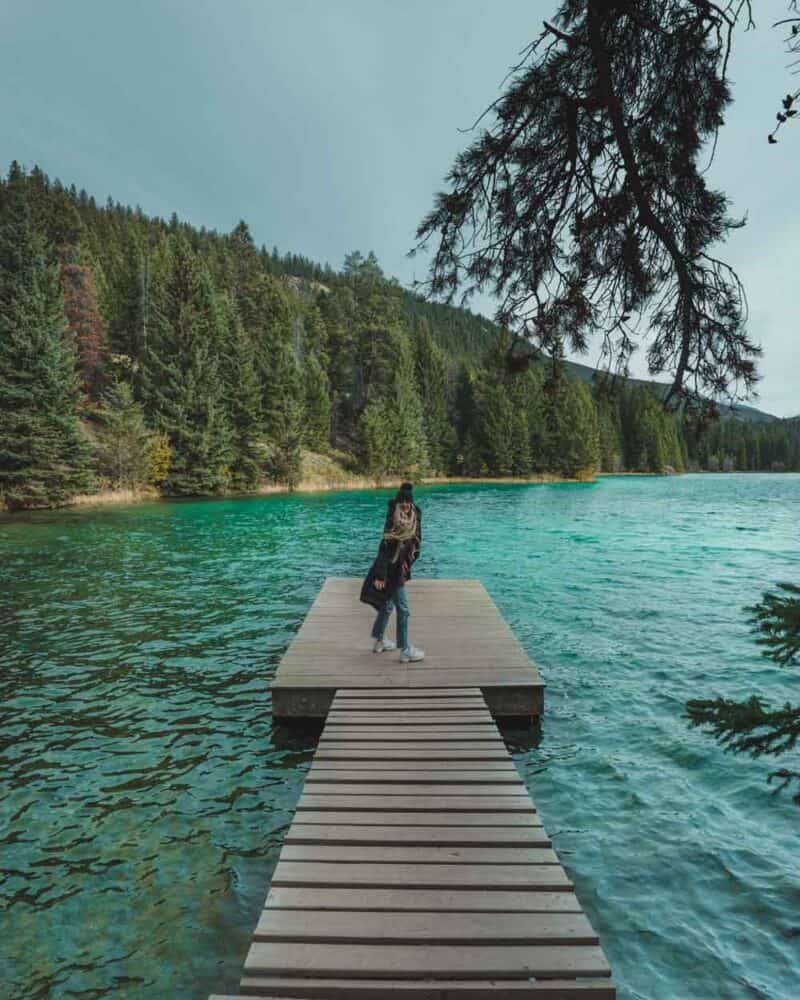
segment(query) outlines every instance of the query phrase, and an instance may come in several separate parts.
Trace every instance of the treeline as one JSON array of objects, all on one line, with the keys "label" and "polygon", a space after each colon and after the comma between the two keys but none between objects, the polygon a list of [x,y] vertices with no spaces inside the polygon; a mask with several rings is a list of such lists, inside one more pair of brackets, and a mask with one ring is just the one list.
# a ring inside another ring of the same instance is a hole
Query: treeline
[{"label": "treeline", "polygon": [[800,419],[793,418],[769,422],[751,422],[738,419],[729,419],[716,422],[706,429],[702,435],[688,434],[688,451],[691,467],[711,471],[800,471]]},{"label": "treeline", "polygon": [[[257,248],[244,221],[228,235],[160,219],[110,201],[102,207],[83,191],[65,188],[36,168],[27,174],[15,162],[0,187],[0,499],[10,508],[56,504],[95,488],[153,484],[172,495],[212,495],[253,490],[266,479],[295,485],[300,477],[302,449],[332,454],[352,471],[376,476],[443,474],[522,476],[549,471],[572,477],[589,477],[597,471],[684,469],[695,454],[724,468],[729,438],[703,453],[704,442],[688,442],[675,418],[665,414],[650,390],[568,380],[558,359],[510,375],[504,360],[504,335],[481,316],[425,302],[385,277],[374,255],[349,254],[340,272],[295,255]],[[759,440],[742,453],[747,461],[777,461],[778,445]]]}]

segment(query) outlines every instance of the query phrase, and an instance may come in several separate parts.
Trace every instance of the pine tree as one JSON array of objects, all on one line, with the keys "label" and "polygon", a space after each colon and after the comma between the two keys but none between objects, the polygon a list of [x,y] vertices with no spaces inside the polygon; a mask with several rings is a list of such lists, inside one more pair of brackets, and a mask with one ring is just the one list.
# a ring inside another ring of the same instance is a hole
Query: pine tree
[{"label": "pine tree", "polygon": [[453,404],[453,423],[457,439],[456,447],[450,471],[459,475],[468,475],[473,469],[471,437],[477,414],[477,405],[475,397],[475,387],[477,380],[477,373],[463,363],[459,368],[455,388]]},{"label": "pine tree", "polygon": [[278,345],[273,356],[273,365],[269,381],[269,393],[265,406],[265,419],[269,449],[267,471],[270,478],[293,487],[299,482],[302,468],[301,443],[303,439],[303,409],[301,399],[301,380],[296,359],[288,344]]},{"label": "pine tree", "polygon": [[76,345],[83,390],[88,398],[95,401],[101,396],[104,385],[107,348],[104,325],[98,309],[92,273],[88,267],[73,263],[62,263],[60,276],[66,317]]},{"label": "pine tree", "polygon": [[444,190],[418,228],[416,250],[430,251],[428,291],[449,301],[490,289],[499,303],[499,322],[523,329],[536,346],[550,353],[568,344],[573,351],[586,351],[590,336],[602,333],[613,367],[628,365],[639,320],[645,320],[648,365],[652,374],[669,373],[668,401],[708,410],[703,396],[753,390],[759,349],[746,332],[743,287],[733,271],[712,252],[713,245],[742,223],[727,214],[728,198],[708,188],[701,164],[708,146],[713,144],[731,96],[727,75],[733,28],[751,15],[751,3],[723,5],[675,0],[639,0],[635,3],[564,0],[538,40],[527,45],[502,94],[482,115],[482,127],[467,149],[457,154]]},{"label": "pine tree", "polygon": [[417,387],[412,346],[406,333],[396,333],[392,338],[392,353],[395,360],[395,369],[385,397],[390,427],[390,471],[398,475],[413,478],[422,476],[429,468],[428,447],[422,403]]},{"label": "pine tree", "polygon": [[378,482],[388,473],[391,462],[390,446],[391,432],[388,419],[388,410],[380,401],[374,401],[365,408],[360,421],[362,458],[364,467],[370,476]]},{"label": "pine tree", "polygon": [[353,288],[347,285],[335,289],[320,301],[319,308],[327,334],[328,372],[330,390],[331,440],[337,447],[352,447],[355,439],[357,415],[356,411],[355,388],[356,383],[355,370],[358,363],[354,347],[355,339],[357,305]]},{"label": "pine tree", "polygon": [[533,459],[531,447],[532,438],[529,420],[533,408],[529,396],[535,387],[530,376],[530,372],[526,371],[508,375],[505,380],[507,396],[511,407],[510,445],[511,449],[511,474],[518,477],[528,477],[532,471]]},{"label": "pine tree", "polygon": [[[686,705],[686,714],[692,726],[709,726],[713,736],[727,749],[735,753],[747,753],[751,756],[780,756],[796,749],[800,736],[800,706],[787,703],[778,708],[770,708],[756,696],[740,701],[722,698],[689,700]],[[764,655],[782,667],[795,666],[800,662],[800,587],[790,583],[778,583],[778,592],[765,592],[757,604],[748,608],[751,626]],[[794,782],[800,783],[800,770],[783,768],[769,774],[768,783],[776,779],[780,790]],[[800,805],[800,789],[794,794],[794,801]]]},{"label": "pine tree", "polygon": [[147,481],[150,469],[151,435],[145,424],[143,409],[136,401],[131,386],[122,382],[115,382],[107,389],[99,415],[100,425],[98,432],[97,457],[98,471],[109,480],[113,487],[137,488]]},{"label": "pine tree", "polygon": [[303,440],[308,448],[321,452],[327,451],[329,443],[330,421],[330,403],[328,378],[322,366],[315,355],[311,354],[306,359],[304,367],[304,406],[305,410]]},{"label": "pine tree", "polygon": [[419,476],[428,468],[428,457],[422,406],[416,383],[412,348],[404,332],[387,333],[387,341],[394,366],[387,373],[385,382],[372,384],[371,398],[362,414],[360,423],[362,454],[371,474],[378,476],[387,474],[410,477]]},{"label": "pine tree", "polygon": [[570,429],[565,425],[567,382],[563,353],[557,349],[546,363],[543,384],[543,432],[542,436],[545,468],[549,471],[555,471],[560,468],[565,441]]},{"label": "pine tree", "polygon": [[558,398],[559,412],[557,424],[557,435],[553,441],[553,469],[570,478],[592,478],[597,471],[600,463],[600,452],[597,413],[590,391],[584,383],[576,380],[569,380],[565,384]]},{"label": "pine tree", "polygon": [[547,445],[546,410],[546,402],[544,390],[544,375],[540,365],[529,369],[525,374],[525,379],[527,383],[526,394],[527,421],[530,439],[531,472],[542,472],[547,468]]},{"label": "pine tree", "polygon": [[56,263],[52,262],[44,238],[35,232],[23,191],[21,173],[12,172],[0,202],[0,500],[12,508],[56,505],[91,486],[90,452],[78,421],[79,388],[74,343],[64,320],[64,307]]},{"label": "pine tree", "polygon": [[120,368],[127,371],[140,396],[143,371],[148,342],[148,324],[152,316],[152,288],[160,276],[154,274],[154,260],[148,251],[143,248],[135,234],[129,234],[121,247],[120,256],[111,263],[106,276],[106,290],[101,299],[101,305],[106,321],[110,348],[118,358],[117,363]]},{"label": "pine tree", "polygon": [[168,435],[172,452],[172,461],[164,489],[169,493],[188,496],[223,492],[230,484],[230,465],[233,458],[230,427],[225,407],[223,384],[216,351],[223,338],[211,280],[182,237],[174,236],[167,250],[164,272],[152,289],[152,319],[145,357],[144,390],[149,412],[157,427]]},{"label": "pine tree", "polygon": [[438,475],[447,471],[456,442],[455,432],[447,416],[447,373],[443,353],[433,340],[428,322],[424,318],[416,321],[414,333],[416,379],[422,405],[425,436],[427,441],[430,470]]},{"label": "pine tree", "polygon": [[264,456],[258,442],[263,430],[263,419],[261,393],[255,365],[253,345],[243,326],[235,302],[227,295],[221,295],[218,301],[218,318],[221,335],[219,362],[224,405],[231,432],[230,488],[235,491],[252,491],[261,480],[264,461]]},{"label": "pine tree", "polygon": [[472,474],[482,476],[508,476],[512,474],[513,449],[512,433],[513,413],[504,382],[498,380],[497,372],[482,370],[475,384],[475,395],[476,415],[470,431],[468,450]]}]

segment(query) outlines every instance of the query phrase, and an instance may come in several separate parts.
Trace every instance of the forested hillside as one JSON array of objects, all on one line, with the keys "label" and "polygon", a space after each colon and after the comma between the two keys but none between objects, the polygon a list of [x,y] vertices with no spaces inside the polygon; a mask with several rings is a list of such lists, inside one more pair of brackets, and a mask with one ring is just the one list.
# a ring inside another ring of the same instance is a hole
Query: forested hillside
[{"label": "forested hillside", "polygon": [[435,475],[524,476],[542,472],[585,478],[601,470],[663,471],[668,468],[800,469],[800,433],[796,423],[721,421],[699,438],[687,434],[648,387],[569,378],[564,362],[552,359],[512,375],[504,362],[504,334],[480,315],[424,301],[385,276],[373,254],[350,253],[341,271],[256,246],[244,221],[228,235],[156,218],[110,201],[101,208],[90,195],[13,164],[0,188],[0,499],[10,508],[52,505],[100,487],[155,485],[169,495],[208,495],[253,491],[264,481],[297,484],[303,450],[332,454],[350,470],[374,477]]}]

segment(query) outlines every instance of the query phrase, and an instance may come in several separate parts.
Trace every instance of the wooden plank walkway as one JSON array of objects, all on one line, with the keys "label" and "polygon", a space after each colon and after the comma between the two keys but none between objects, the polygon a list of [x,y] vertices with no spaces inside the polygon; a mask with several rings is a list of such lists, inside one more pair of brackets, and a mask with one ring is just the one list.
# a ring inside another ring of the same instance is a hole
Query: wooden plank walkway
[{"label": "wooden plank walkway", "polygon": [[[326,718],[336,690],[373,690],[377,696],[404,691],[409,700],[399,708],[412,711],[419,707],[410,699],[436,689],[454,693],[479,687],[494,717],[541,716],[544,706],[544,684],[538,671],[479,581],[468,579],[415,579],[408,585],[411,641],[426,651],[426,658],[418,663],[402,664],[397,652],[373,654],[370,633],[376,612],[359,601],[361,581],[356,578],[327,578],[307,616],[282,659],[272,684],[273,713],[275,717]],[[394,621],[386,637],[394,639]],[[346,714],[337,721],[347,724]],[[438,718],[432,718],[433,725],[440,725]]]},{"label": "wooden plank walkway", "polygon": [[478,686],[418,691],[412,705],[404,688],[342,688],[336,693],[246,959],[239,996],[324,1000],[480,1000],[521,1000],[613,1000],[616,995],[607,960],[487,708]]}]

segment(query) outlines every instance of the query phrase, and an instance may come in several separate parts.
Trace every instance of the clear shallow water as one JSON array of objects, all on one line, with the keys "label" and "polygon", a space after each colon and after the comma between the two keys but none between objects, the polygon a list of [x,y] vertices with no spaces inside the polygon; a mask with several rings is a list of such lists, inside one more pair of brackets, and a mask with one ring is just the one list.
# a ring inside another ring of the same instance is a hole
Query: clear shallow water
[{"label": "clear shallow water", "polygon": [[[387,492],[362,492],[30,514],[0,521],[0,997],[197,998],[236,990],[246,947],[314,748],[314,735],[271,726],[268,680],[326,575],[362,575],[377,543]],[[605,479],[592,486],[451,486],[417,490],[425,516],[425,545],[415,575],[480,577],[548,682],[545,718],[540,732],[505,734],[611,961],[622,999],[668,1000],[748,997],[793,1000],[800,994],[800,812],[787,795],[773,797],[764,778],[778,764],[726,755],[711,739],[688,729],[682,715],[688,697],[764,695],[774,702],[800,701],[800,676],[760,658],[741,610],[777,579],[800,580],[800,476],[728,476]]]}]

